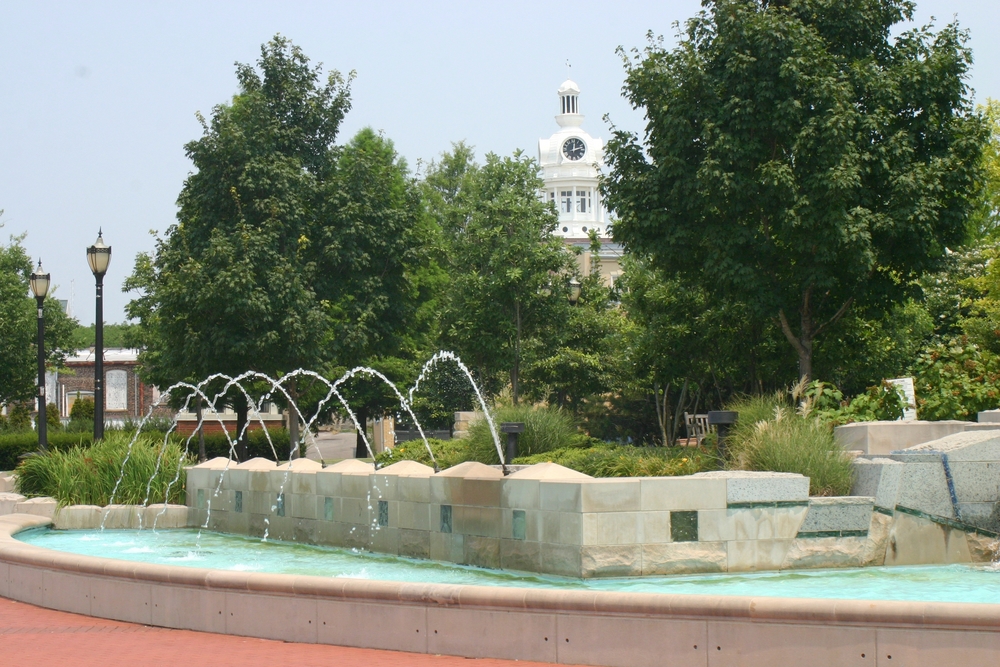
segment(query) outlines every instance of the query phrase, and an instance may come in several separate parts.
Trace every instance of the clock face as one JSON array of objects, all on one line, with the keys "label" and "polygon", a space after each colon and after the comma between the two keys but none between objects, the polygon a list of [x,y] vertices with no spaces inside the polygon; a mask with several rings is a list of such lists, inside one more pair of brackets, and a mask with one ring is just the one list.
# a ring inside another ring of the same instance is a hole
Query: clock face
[{"label": "clock face", "polygon": [[586,146],[584,142],[578,138],[573,137],[567,140],[563,145],[563,152],[566,158],[570,160],[580,160],[584,155],[586,151]]}]

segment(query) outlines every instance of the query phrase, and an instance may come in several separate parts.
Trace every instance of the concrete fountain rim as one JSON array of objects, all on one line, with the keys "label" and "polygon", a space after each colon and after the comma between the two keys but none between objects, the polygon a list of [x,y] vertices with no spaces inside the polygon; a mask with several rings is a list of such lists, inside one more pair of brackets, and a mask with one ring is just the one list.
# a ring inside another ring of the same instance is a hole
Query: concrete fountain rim
[{"label": "concrete fountain rim", "polygon": [[[429,583],[390,582],[302,575],[239,572],[143,563],[60,552],[17,540],[14,536],[21,531],[51,525],[51,520],[37,515],[13,514],[0,517],[0,565],[26,566],[52,571],[96,576],[155,585],[203,589],[220,592],[249,593],[336,600],[349,600],[422,606],[522,612],[561,612],[607,616],[638,616],[652,618],[752,621],[798,624],[934,628],[1000,631],[1000,604],[939,602],[848,600],[564,590]],[[9,598],[11,590],[0,592]]]}]

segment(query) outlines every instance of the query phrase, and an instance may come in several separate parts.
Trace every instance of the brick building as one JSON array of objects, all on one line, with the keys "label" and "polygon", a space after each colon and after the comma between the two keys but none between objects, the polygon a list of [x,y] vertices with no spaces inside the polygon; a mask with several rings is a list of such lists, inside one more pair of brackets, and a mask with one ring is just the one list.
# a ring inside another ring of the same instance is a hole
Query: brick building
[{"label": "brick building", "polygon": [[[160,397],[160,391],[154,386],[143,383],[138,374],[138,350],[122,348],[107,348],[104,355],[105,387],[105,420],[109,423],[119,423],[127,419],[140,420]],[[57,404],[61,418],[68,419],[74,402],[79,398],[94,398],[94,349],[81,350],[67,358],[64,369],[46,374],[48,402]],[[255,430],[265,426],[269,428],[281,428],[285,426],[285,416],[274,403],[267,401],[260,406],[259,414],[251,415],[249,429]],[[223,425],[233,434],[236,429],[236,415],[228,406],[220,407],[221,411],[217,414],[206,411],[203,424],[205,432],[221,432]],[[177,432],[186,435],[194,431],[197,424],[197,417],[193,408],[177,413],[165,403],[154,410],[154,416],[178,417]]]},{"label": "brick building", "polygon": [[[135,419],[142,418],[159,397],[159,391],[154,387],[142,382],[137,372],[138,362],[138,351],[134,349],[107,348],[104,355],[105,391],[105,417],[107,422],[120,422],[127,418]],[[95,357],[93,348],[79,351],[66,359],[65,369],[47,374],[47,385],[46,390],[50,403],[57,404],[61,418],[68,418],[73,404],[77,398],[93,398]],[[172,411],[165,407],[157,410],[157,414],[171,415]]]}]

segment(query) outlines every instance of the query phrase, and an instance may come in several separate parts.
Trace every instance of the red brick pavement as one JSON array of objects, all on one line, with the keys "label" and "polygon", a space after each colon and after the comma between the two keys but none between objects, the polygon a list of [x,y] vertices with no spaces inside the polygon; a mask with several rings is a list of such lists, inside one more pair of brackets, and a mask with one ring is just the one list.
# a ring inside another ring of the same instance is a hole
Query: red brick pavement
[{"label": "red brick pavement", "polygon": [[280,666],[393,667],[533,667],[543,667],[543,663],[485,659],[474,659],[311,644],[302,644],[154,627],[95,618],[38,607],[0,597],[0,664],[4,667],[42,667],[55,664],[64,667],[162,666],[173,665],[219,667],[231,665],[276,667]]}]

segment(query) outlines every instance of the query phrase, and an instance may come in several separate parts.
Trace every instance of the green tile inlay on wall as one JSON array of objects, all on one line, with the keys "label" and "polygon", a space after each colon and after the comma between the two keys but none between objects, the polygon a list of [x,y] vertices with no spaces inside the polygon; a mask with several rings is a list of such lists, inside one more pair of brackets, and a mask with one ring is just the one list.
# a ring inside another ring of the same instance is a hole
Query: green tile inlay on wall
[{"label": "green tile inlay on wall", "polygon": [[205,498],[205,489],[197,489],[196,500],[196,505],[198,509],[205,509],[206,505]]},{"label": "green tile inlay on wall", "polygon": [[440,531],[443,533],[452,533],[452,505],[441,505],[440,510]]},{"label": "green tile inlay on wall", "polygon": [[334,505],[332,497],[325,497],[324,502],[324,519],[327,521],[334,521]]},{"label": "green tile inlay on wall", "polygon": [[284,493],[280,493],[277,497],[277,501],[276,505],[277,511],[277,516],[281,517],[285,517],[285,497]]},{"label": "green tile inlay on wall", "polygon": [[748,509],[771,508],[783,508],[806,507],[810,504],[806,499],[799,501],[780,501],[758,502],[735,502],[726,504],[728,509]]},{"label": "green tile inlay on wall", "polygon": [[235,513],[242,513],[243,509],[243,492],[238,489],[235,493]]},{"label": "green tile inlay on wall", "polygon": [[670,511],[671,540],[674,542],[685,542],[698,541],[698,511]]},{"label": "green tile inlay on wall", "polygon": [[526,540],[526,512],[523,510],[513,510],[513,518],[512,525],[513,539],[522,540]]},{"label": "green tile inlay on wall", "polygon": [[863,530],[836,530],[814,531],[801,531],[797,533],[796,537],[800,539],[807,538],[820,538],[833,537],[837,538],[844,537],[867,537],[868,533],[867,529]]},{"label": "green tile inlay on wall", "polygon": [[384,527],[388,526],[389,520],[389,515],[388,502],[383,500],[378,500],[378,527]]}]

